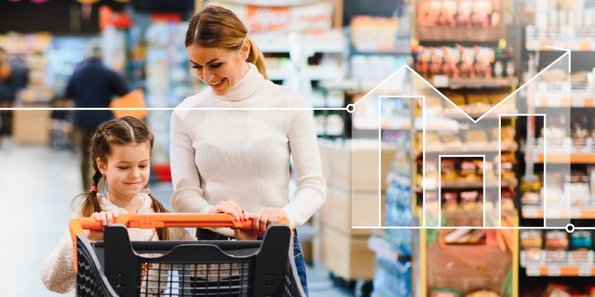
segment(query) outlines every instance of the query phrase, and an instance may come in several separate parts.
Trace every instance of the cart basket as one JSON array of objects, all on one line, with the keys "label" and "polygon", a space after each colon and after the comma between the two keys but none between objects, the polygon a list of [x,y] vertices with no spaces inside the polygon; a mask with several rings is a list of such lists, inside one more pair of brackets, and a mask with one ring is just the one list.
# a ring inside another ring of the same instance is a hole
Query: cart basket
[{"label": "cart basket", "polygon": [[[125,224],[110,224],[104,230],[104,241],[90,241],[84,233],[76,235],[77,296],[85,297],[90,296],[108,297],[117,296],[233,296],[298,297],[305,296],[298,277],[293,256],[292,233],[288,226],[282,225],[271,225],[262,240],[245,241],[225,240],[171,241],[130,241],[126,226],[149,228],[155,224],[145,223],[153,218],[158,218],[157,226],[197,226],[196,220],[201,220],[200,226],[207,227],[203,222],[216,216],[220,219],[233,221],[233,217],[226,215],[212,215],[192,214],[193,220],[188,224],[179,221],[177,214],[147,214],[145,215],[127,215]],[[91,222],[86,218],[82,228],[98,230],[97,224],[85,225]],[[226,227],[250,226],[249,222],[245,223],[230,222]],[[128,223],[138,219],[143,219],[143,226]],[[217,221],[216,227],[226,226]],[[172,215],[172,221],[167,220]]]}]

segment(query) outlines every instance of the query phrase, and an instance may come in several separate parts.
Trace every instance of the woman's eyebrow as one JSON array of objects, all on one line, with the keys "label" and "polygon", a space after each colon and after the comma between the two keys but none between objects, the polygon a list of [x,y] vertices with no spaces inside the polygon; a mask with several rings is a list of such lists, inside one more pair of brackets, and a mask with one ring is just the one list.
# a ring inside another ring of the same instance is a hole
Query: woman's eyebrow
[{"label": "woman's eyebrow", "polygon": [[[218,59],[216,58],[214,59],[213,59],[206,63],[206,64],[210,64],[216,61]],[[190,59],[188,60],[193,64],[200,66],[201,66],[201,65],[195,62]]]}]

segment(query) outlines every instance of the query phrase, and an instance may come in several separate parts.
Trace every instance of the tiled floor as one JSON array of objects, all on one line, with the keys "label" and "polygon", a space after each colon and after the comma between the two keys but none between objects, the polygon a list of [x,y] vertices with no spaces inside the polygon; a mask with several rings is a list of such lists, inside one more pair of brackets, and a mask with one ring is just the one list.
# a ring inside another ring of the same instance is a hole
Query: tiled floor
[{"label": "tiled floor", "polygon": [[[75,195],[82,191],[79,180],[78,159],[75,153],[62,150],[53,150],[45,146],[27,146],[14,144],[10,139],[4,138],[0,150],[0,227],[1,231],[0,242],[0,261],[4,270],[0,279],[0,296],[64,296],[48,292],[41,282],[39,276],[42,261],[56,245],[60,236],[66,231],[67,222],[71,213],[71,203]],[[308,270],[311,297],[333,297],[350,296],[345,291],[333,287],[328,277],[328,272],[318,265]],[[165,193],[169,190],[167,186],[157,186],[154,191]],[[169,199],[158,195],[168,205]]]}]

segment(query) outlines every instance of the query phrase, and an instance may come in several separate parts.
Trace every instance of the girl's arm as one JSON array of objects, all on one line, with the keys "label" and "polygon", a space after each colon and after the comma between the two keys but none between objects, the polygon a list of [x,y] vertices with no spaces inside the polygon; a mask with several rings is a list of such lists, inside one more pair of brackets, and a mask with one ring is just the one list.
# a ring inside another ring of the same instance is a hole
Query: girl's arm
[{"label": "girl's arm", "polygon": [[66,293],[74,289],[75,285],[76,273],[73,266],[73,257],[72,244],[70,240],[69,232],[67,231],[62,236],[58,246],[44,261],[42,265],[41,275],[41,279],[46,288],[51,291],[59,293]]},{"label": "girl's arm", "polygon": [[[306,109],[296,111],[290,127],[289,136],[289,144],[292,158],[295,165],[295,170],[297,177],[297,191],[290,203],[283,208],[289,219],[290,226],[295,227],[302,225],[321,207],[326,198],[326,182],[322,173],[320,155],[316,135],[316,131],[312,111]],[[301,108],[306,108],[310,107],[305,98],[296,92],[293,92],[289,99],[289,106]]]},{"label": "girl's arm", "polygon": [[172,115],[170,130],[170,161],[172,180],[174,191],[171,202],[174,212],[189,212],[206,213],[213,212],[214,208],[203,197],[203,192],[201,188],[199,171],[195,164],[195,151],[192,145],[192,140],[187,130],[183,119],[187,116],[192,116],[188,111],[182,110],[175,110]]}]

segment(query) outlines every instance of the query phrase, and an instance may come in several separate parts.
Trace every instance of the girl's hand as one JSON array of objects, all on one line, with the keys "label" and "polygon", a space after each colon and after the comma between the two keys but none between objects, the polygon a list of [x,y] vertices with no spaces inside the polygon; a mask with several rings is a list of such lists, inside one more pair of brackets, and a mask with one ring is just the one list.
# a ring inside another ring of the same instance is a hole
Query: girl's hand
[{"label": "girl's hand", "polygon": [[235,201],[231,200],[225,200],[227,201],[222,201],[216,204],[214,210],[215,213],[225,213],[233,215],[234,218],[239,221],[243,220],[247,218],[246,212],[243,210],[241,208]]},{"label": "girl's hand", "polygon": [[288,219],[286,214],[283,210],[279,208],[270,207],[268,208],[262,208],[255,214],[247,216],[253,220],[253,225],[255,230],[260,234],[266,233],[267,228],[272,224],[277,224],[283,219]]},{"label": "girl's hand", "polygon": [[[118,216],[118,214],[110,211],[104,211],[100,212],[95,212],[90,216],[96,220],[101,222],[104,227],[108,224],[113,223]],[[103,240],[103,231],[90,231],[88,237],[89,240],[97,241],[99,240]]]},{"label": "girl's hand", "polygon": [[114,212],[110,211],[102,211],[100,212],[96,212],[91,215],[91,217],[101,222],[103,226],[105,226],[110,223],[113,223],[118,216],[118,214]]}]

